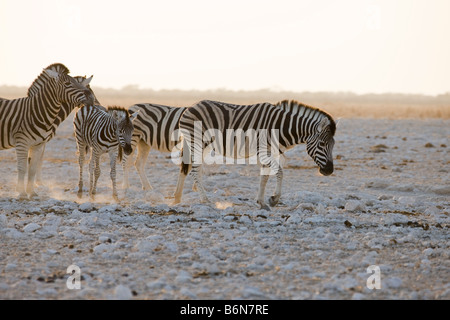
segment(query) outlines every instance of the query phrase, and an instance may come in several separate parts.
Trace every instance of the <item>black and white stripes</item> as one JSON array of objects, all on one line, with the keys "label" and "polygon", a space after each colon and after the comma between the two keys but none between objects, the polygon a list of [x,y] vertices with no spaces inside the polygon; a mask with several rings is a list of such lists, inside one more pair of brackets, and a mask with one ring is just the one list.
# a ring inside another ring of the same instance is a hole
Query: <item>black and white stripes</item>
[{"label": "black and white stripes", "polygon": [[[52,126],[50,135],[43,147],[43,150],[37,164],[36,173],[36,185],[42,185],[42,171],[43,159],[45,151],[45,146],[47,142],[55,136],[57,127],[61,124],[76,107],[80,106],[76,104],[66,103],[62,103],[62,106],[55,119]],[[93,76],[88,78],[81,76],[75,76],[74,79],[88,90],[90,91],[96,105],[100,104],[97,99],[89,84]],[[35,82],[28,90],[28,94],[34,95],[41,87],[39,82]]]},{"label": "black and white stripes", "polygon": [[180,202],[186,176],[192,170],[195,185],[199,188],[200,195],[203,202],[208,201],[201,179],[200,172],[203,156],[203,150],[209,145],[213,144],[215,150],[225,156],[234,158],[249,157],[256,155],[261,166],[261,180],[257,202],[265,209],[269,209],[264,200],[265,187],[270,174],[275,174],[277,178],[277,186],[274,194],[270,199],[269,203],[272,207],[277,204],[281,195],[281,187],[283,174],[281,161],[283,153],[298,144],[306,143],[307,151],[319,167],[319,171],[326,176],[333,172],[332,150],[334,145],[335,122],[330,115],[318,109],[301,104],[295,101],[283,101],[276,104],[264,103],[252,105],[237,105],[214,101],[204,100],[189,108],[184,112],[180,120],[180,130],[184,137],[183,147],[182,164],[175,195],[175,203]]},{"label": "black and white stripes", "polygon": [[[84,86],[68,75],[69,71],[63,64],[53,64],[46,68],[33,83],[29,90],[27,97],[11,100],[0,100],[0,149],[16,148],[18,167],[18,177],[17,190],[21,199],[36,195],[34,191],[34,181],[37,167],[42,155],[44,143],[53,137],[54,131],[54,123],[64,103],[73,105],[94,104],[94,98],[90,91]],[[28,170],[28,181],[25,193],[25,176]],[[30,154],[31,161],[28,166],[28,159]]]},{"label": "black and white stripes", "polygon": [[[146,190],[152,189],[145,173],[145,166],[150,150],[153,149],[163,152],[172,152],[177,144],[179,143],[180,137],[178,129],[179,120],[186,108],[182,108],[147,103],[145,104],[135,104],[129,108],[129,113],[139,112],[136,119],[133,121],[134,127],[134,131],[132,141],[133,149],[136,145],[138,151],[135,166],[139,174],[143,189]],[[130,165],[129,157],[124,156],[123,167],[124,177],[123,186],[126,190],[129,188],[128,174]]]},{"label": "black and white stripes", "polygon": [[137,113],[135,113],[130,116],[125,109],[118,107],[109,107],[106,113],[103,109],[96,106],[85,106],[77,111],[74,120],[74,125],[78,151],[79,155],[79,166],[80,170],[79,181],[78,197],[82,197],[83,179],[83,167],[86,149],[91,148],[92,152],[89,169],[90,185],[90,189],[89,193],[92,199],[95,195],[97,182],[100,175],[100,156],[105,153],[109,153],[111,171],[110,175],[112,182],[114,199],[118,200],[116,184],[116,160],[119,154],[119,147],[123,148],[124,153],[128,155],[132,152],[131,140],[133,131],[133,125],[132,120],[136,117]]}]

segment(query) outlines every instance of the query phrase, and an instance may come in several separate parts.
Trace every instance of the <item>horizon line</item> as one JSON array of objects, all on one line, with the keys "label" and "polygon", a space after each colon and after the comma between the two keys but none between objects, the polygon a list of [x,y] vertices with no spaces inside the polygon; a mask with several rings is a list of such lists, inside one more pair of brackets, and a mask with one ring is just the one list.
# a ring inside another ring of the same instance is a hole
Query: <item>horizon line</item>
[{"label": "horizon line", "polygon": [[[136,84],[127,84],[120,88],[104,86],[99,86],[95,85],[91,86],[94,90],[100,90],[123,91],[127,90],[139,91],[168,92],[172,91],[187,92],[219,92],[248,93],[265,91],[269,93],[277,94],[282,93],[313,94],[348,94],[357,96],[374,95],[394,95],[413,96],[436,97],[450,95],[450,90],[448,91],[436,94],[422,93],[412,93],[392,91],[376,92],[366,92],[362,93],[349,90],[319,90],[315,91],[311,90],[304,90],[300,91],[285,89],[276,89],[268,87],[256,89],[234,89],[223,87],[204,89],[199,89],[193,88],[189,89],[175,88],[160,88],[158,89],[146,87],[141,87]],[[13,88],[21,90],[27,90],[30,86],[4,84],[0,84],[0,88]]]}]

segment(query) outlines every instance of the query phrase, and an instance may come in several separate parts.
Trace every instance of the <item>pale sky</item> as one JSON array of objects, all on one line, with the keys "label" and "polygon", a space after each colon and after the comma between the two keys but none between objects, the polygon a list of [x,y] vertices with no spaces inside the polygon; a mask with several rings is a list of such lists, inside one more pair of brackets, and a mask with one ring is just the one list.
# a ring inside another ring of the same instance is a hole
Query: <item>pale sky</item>
[{"label": "pale sky", "polygon": [[54,62],[61,62],[71,70],[71,75],[94,75],[92,86],[121,88],[129,84],[135,84],[142,88],[165,89],[210,89],[223,88],[235,90],[263,89],[303,91],[351,91],[356,93],[385,92],[436,94],[450,92],[450,0],[273,0],[169,0],[159,1],[39,0],[0,0],[0,85],[29,86],[43,68]]}]

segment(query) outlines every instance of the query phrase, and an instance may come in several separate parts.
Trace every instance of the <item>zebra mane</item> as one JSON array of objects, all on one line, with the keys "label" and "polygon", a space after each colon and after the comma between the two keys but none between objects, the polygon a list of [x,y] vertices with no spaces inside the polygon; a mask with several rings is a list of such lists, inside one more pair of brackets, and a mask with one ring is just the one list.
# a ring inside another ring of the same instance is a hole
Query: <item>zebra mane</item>
[{"label": "zebra mane", "polygon": [[324,111],[318,108],[307,105],[299,102],[295,100],[284,100],[274,104],[278,107],[293,114],[303,114],[308,110],[313,113],[319,113],[324,116],[328,118],[330,123],[330,129],[333,135],[335,134],[336,126],[336,124],[334,120],[331,115]]},{"label": "zebra mane", "polygon": [[[36,78],[28,90],[27,97],[31,97],[38,93],[43,86],[50,78],[46,72],[42,71],[40,75]],[[70,72],[68,68],[62,64],[60,63],[54,63],[45,68],[44,70],[52,70],[57,72],[61,74],[66,74],[66,75]]]},{"label": "zebra mane", "polygon": [[107,109],[108,112],[111,111],[115,110],[120,111],[126,113],[128,113],[128,110],[123,107],[114,105],[115,106],[108,106]]},{"label": "zebra mane", "polygon": [[106,111],[107,113],[119,122],[123,121],[124,120],[129,119],[129,115],[128,110],[122,107],[118,106],[108,106],[107,110]]}]

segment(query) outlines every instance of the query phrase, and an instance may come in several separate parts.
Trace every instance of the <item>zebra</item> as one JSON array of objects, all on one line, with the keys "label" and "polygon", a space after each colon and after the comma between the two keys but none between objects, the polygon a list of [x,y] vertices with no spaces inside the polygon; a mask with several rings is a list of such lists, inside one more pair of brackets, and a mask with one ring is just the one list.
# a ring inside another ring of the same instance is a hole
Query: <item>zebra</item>
[{"label": "zebra", "polygon": [[[49,66],[43,70],[30,87],[26,97],[9,100],[0,100],[0,150],[16,148],[18,173],[17,188],[20,200],[38,196],[34,190],[34,183],[36,168],[42,153],[44,145],[53,135],[52,131],[55,120],[64,103],[76,105],[93,104],[94,99],[91,93],[85,86],[91,81],[87,80],[81,84],[68,75],[70,70],[62,64],[58,63]],[[25,190],[25,177],[28,170],[28,182]],[[31,160],[28,166],[28,159],[30,154]]]},{"label": "zebra", "polygon": [[116,106],[108,107],[107,112],[96,106],[84,106],[77,111],[74,120],[74,127],[78,153],[79,171],[79,183],[77,197],[82,198],[83,178],[83,166],[86,152],[88,148],[92,149],[89,171],[90,188],[89,193],[91,199],[95,200],[97,182],[100,175],[100,167],[99,162],[101,154],[108,153],[110,161],[110,176],[112,181],[113,193],[113,198],[118,202],[118,198],[116,184],[116,160],[121,153],[119,149],[123,148],[124,154],[129,155],[132,151],[131,140],[134,128],[133,121],[136,117],[138,113],[129,114],[126,109]]},{"label": "zebra", "polygon": [[[52,139],[56,133],[57,128],[68,116],[75,108],[80,107],[77,104],[63,103],[61,108],[54,121],[51,130],[51,134],[49,137],[48,141]],[[86,76],[75,76],[74,79],[79,83],[87,88],[91,93],[94,98],[94,105],[100,105],[100,103],[97,99],[89,84],[88,83],[92,80],[93,76],[86,78]],[[42,185],[42,169],[43,161],[45,150],[45,142],[40,158],[37,163],[35,185]],[[40,88],[40,83],[36,83],[28,90],[28,95],[36,93]],[[32,160],[29,158],[29,162]]]},{"label": "zebra", "polygon": [[[134,130],[132,140],[132,148],[137,147],[138,152],[135,163],[135,166],[139,174],[143,190],[148,190],[152,189],[145,173],[145,166],[149,153],[152,148],[162,152],[172,152],[180,141],[180,137],[178,127],[179,120],[182,114],[187,109],[184,107],[172,107],[163,105],[147,103],[135,104],[128,109],[130,114],[132,113],[139,112],[134,122]],[[126,191],[129,187],[128,172],[131,165],[130,157],[124,155],[122,164],[123,166],[123,186]]]},{"label": "zebra", "polygon": [[[269,205],[273,207],[277,204],[281,196],[283,172],[281,160],[284,152],[301,143],[306,143],[307,154],[318,164],[320,174],[328,176],[333,173],[333,161],[332,154],[336,124],[331,115],[319,109],[295,101],[284,100],[275,104],[263,103],[252,105],[237,105],[216,101],[204,100],[186,109],[181,118],[179,126],[184,139],[182,153],[182,162],[175,194],[175,204],[181,201],[185,178],[191,170],[193,179],[199,190],[202,202],[209,202],[203,186],[200,173],[201,161],[196,161],[196,153],[201,157],[198,152],[209,144],[215,143],[215,150],[224,155],[239,158],[247,158],[256,154],[261,167],[260,176],[260,183],[257,201],[261,209],[270,210],[264,200],[265,188],[270,174],[275,174],[277,179],[276,189],[273,196],[269,198]],[[242,130],[245,140],[239,139],[238,135],[232,136],[222,134],[222,140],[218,134],[211,134],[212,129],[224,133],[227,129]],[[196,131],[202,134],[200,138],[195,138]],[[256,132],[252,140],[249,132]],[[276,154],[281,155],[277,159]]]}]

